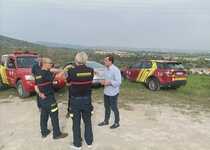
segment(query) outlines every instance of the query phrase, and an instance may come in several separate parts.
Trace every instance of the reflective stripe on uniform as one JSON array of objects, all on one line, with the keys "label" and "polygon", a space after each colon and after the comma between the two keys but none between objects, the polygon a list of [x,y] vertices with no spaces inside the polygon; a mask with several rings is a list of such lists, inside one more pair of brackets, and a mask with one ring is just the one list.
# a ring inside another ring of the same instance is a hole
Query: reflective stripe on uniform
[{"label": "reflective stripe on uniform", "polygon": [[93,75],[90,73],[92,72],[87,72],[85,73],[78,73],[76,74],[78,78],[79,77],[85,77]]},{"label": "reflective stripe on uniform", "polygon": [[53,109],[51,109],[51,112],[56,112],[58,109],[58,107],[57,107]]},{"label": "reflective stripe on uniform", "polygon": [[52,84],[52,82],[46,82],[42,83],[36,85],[38,86],[42,86],[40,87],[45,86],[49,84]]},{"label": "reflective stripe on uniform", "polygon": [[67,72],[71,69],[75,67],[74,66],[70,64],[71,65],[67,65],[63,70],[66,72]]},{"label": "reflective stripe on uniform", "polygon": [[50,105],[53,106],[51,107],[58,105],[55,103]]},{"label": "reflective stripe on uniform", "polygon": [[73,85],[80,85],[91,84],[93,82],[91,81],[82,81],[78,82],[74,81],[70,81],[70,84]]},{"label": "reflective stripe on uniform", "polygon": [[41,79],[42,77],[40,74],[39,76],[35,76],[35,79]]}]

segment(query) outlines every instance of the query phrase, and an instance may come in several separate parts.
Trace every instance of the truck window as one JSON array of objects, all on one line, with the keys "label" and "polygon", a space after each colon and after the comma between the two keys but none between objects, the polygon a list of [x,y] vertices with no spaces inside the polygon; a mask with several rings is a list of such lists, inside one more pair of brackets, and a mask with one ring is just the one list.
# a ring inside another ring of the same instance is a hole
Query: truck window
[{"label": "truck window", "polygon": [[184,66],[180,63],[167,63],[166,66],[167,68],[172,69],[184,69]]},{"label": "truck window", "polygon": [[157,65],[159,69],[180,69],[180,70],[184,69],[184,67],[181,63],[175,62],[171,62],[167,63],[158,63]]},{"label": "truck window", "polygon": [[11,68],[15,68],[15,63],[14,59],[9,59],[7,63],[7,67],[13,69]]},{"label": "truck window", "polygon": [[134,69],[138,69],[142,67],[142,62],[135,64],[131,67]]},{"label": "truck window", "polygon": [[152,68],[152,62],[148,61],[144,61],[146,62],[143,62],[142,68]]},{"label": "truck window", "polygon": [[157,68],[162,69],[164,69],[164,63],[159,63],[158,61],[157,66]]},{"label": "truck window", "polygon": [[37,57],[29,56],[20,56],[22,57],[17,57],[17,67],[20,68],[31,68],[35,61],[37,61]]}]

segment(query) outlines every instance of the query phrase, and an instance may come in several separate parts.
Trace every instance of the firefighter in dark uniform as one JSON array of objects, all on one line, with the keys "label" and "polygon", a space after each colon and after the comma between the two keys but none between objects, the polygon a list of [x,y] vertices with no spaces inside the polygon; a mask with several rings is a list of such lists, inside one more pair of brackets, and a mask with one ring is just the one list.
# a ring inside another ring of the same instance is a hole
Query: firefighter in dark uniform
[{"label": "firefighter in dark uniform", "polygon": [[70,102],[70,111],[73,122],[73,144],[71,147],[74,149],[81,149],[82,144],[81,131],[81,119],[82,117],[85,126],[85,130],[84,137],[88,147],[91,147],[93,142],[93,134],[92,129],[91,116],[93,109],[92,103],[91,100],[91,89],[94,73],[93,69],[88,67],[85,65],[88,58],[87,54],[83,52],[77,53],[77,54],[75,58],[75,67],[70,69],[68,72],[68,75],[67,80],[70,84],[69,89],[70,87],[70,97],[71,95]]},{"label": "firefighter in dark uniform", "polygon": [[42,137],[47,137],[47,136],[50,132],[48,128],[47,129],[47,124],[49,116],[50,116],[53,128],[53,139],[57,139],[64,138],[69,134],[63,133],[61,133],[59,125],[58,112],[58,107],[55,99],[53,85],[53,75],[50,71],[50,70],[52,67],[52,61],[48,58],[42,58],[42,67],[40,71],[40,72],[35,73],[35,81],[36,85],[35,86],[35,90],[39,97],[40,103],[41,112],[40,121],[41,131]]},{"label": "firefighter in dark uniform", "polygon": [[[41,64],[40,60],[36,60],[32,65],[32,73],[34,77],[36,76],[40,76],[39,75],[41,71]],[[37,94],[37,106],[41,112],[41,108],[39,96]]]},{"label": "firefighter in dark uniform", "polygon": [[[70,98],[71,100],[71,95],[70,88],[68,88],[68,104],[66,118],[72,117],[69,115],[72,115],[71,112],[70,100],[71,102]],[[68,78],[68,74],[71,70],[72,69],[75,67],[75,64],[71,63],[69,64],[68,65],[64,67],[64,74],[66,78]],[[66,83],[67,87],[70,87],[70,81],[68,80],[66,80]]]}]

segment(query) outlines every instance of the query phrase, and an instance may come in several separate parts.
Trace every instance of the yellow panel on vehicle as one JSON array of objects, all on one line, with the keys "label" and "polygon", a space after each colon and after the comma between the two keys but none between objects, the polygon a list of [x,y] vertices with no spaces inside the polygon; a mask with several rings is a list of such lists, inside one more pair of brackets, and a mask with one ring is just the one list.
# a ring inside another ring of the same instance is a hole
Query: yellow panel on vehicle
[{"label": "yellow panel on vehicle", "polygon": [[157,68],[157,66],[155,62],[152,62],[152,68],[144,69],[143,68],[144,72],[143,75],[141,77],[140,81],[142,82],[146,82],[146,81],[148,78],[149,77],[152,75],[153,75]]},{"label": "yellow panel on vehicle", "polygon": [[139,82],[140,82],[140,79],[142,75],[143,71],[144,70],[140,70],[140,72],[139,73],[136,81]]},{"label": "yellow panel on vehicle", "polygon": [[186,80],[188,79],[186,77],[182,77],[180,78],[176,78],[173,80],[177,81]]},{"label": "yellow panel on vehicle", "polygon": [[5,84],[9,84],[6,73],[6,67],[4,66],[0,66],[0,74],[2,78],[2,82]]}]

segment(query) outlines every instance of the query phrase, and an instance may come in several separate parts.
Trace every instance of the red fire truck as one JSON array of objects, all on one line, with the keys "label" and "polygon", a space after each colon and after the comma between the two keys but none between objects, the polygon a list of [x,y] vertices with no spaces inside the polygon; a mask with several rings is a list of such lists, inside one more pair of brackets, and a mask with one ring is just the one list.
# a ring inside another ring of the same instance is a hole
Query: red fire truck
[{"label": "red fire truck", "polygon": [[[1,59],[0,70],[0,90],[7,87],[12,87],[16,88],[19,96],[23,98],[26,97],[30,96],[30,94],[34,92],[34,85],[35,83],[34,78],[31,71],[32,65],[39,57],[40,56],[36,53],[27,51],[16,51],[16,52],[9,54],[2,55]],[[54,82],[55,80],[54,85],[55,89],[59,89],[65,86],[65,80],[58,75],[55,75]]]}]

